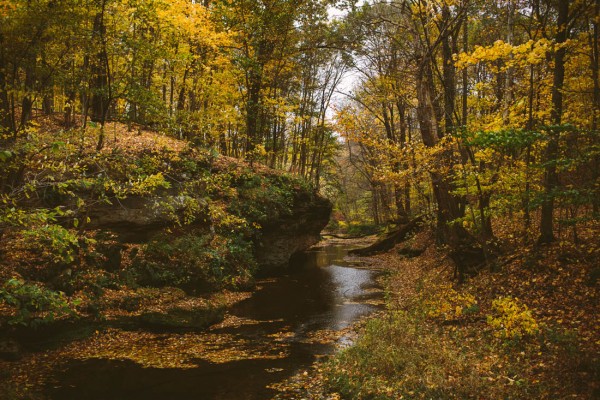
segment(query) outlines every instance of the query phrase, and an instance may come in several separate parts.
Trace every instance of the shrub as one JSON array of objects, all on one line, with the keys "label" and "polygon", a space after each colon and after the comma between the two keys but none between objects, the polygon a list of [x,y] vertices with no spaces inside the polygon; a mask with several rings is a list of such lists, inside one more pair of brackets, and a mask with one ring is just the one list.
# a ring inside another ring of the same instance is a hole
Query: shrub
[{"label": "shrub", "polygon": [[54,262],[68,265],[74,262],[76,253],[79,247],[79,242],[77,234],[74,231],[66,229],[58,224],[46,224],[23,232],[23,236],[27,241],[28,245],[48,254],[52,258]]},{"label": "shrub", "polygon": [[294,184],[299,183],[283,176],[263,176],[248,172],[239,176],[234,180],[234,184],[237,188],[238,196],[232,199],[229,208],[231,212],[244,218],[250,223],[261,224],[276,216],[290,215],[294,200]]},{"label": "shrub", "polygon": [[518,339],[523,337],[535,335],[539,332],[539,325],[533,317],[531,312],[526,305],[520,303],[517,298],[507,297],[501,297],[492,301],[492,310],[494,314],[487,317],[487,321],[490,326],[495,329],[495,336],[505,339]]},{"label": "shrub", "polygon": [[139,284],[143,285],[160,287],[165,286],[175,286],[192,290],[212,290],[225,287],[238,288],[249,284],[255,264],[250,243],[240,236],[235,235],[227,236],[216,234],[198,234],[190,233],[174,239],[169,239],[164,236],[160,236],[146,245],[141,255],[133,263],[134,274]]},{"label": "shrub", "polygon": [[[17,324],[29,326],[34,326],[50,322],[59,317],[73,314],[73,310],[66,297],[63,292],[59,292],[53,291],[33,283],[27,283],[21,279],[13,278],[7,281],[0,290],[0,300],[15,308],[16,312],[9,320],[9,324]],[[75,306],[77,302],[75,301],[71,304]]]},{"label": "shrub", "polygon": [[440,285],[432,292],[436,295],[424,301],[424,307],[429,318],[440,318],[447,321],[456,319],[466,314],[473,313],[478,311],[477,301],[474,296],[469,293],[457,291],[448,285]]}]

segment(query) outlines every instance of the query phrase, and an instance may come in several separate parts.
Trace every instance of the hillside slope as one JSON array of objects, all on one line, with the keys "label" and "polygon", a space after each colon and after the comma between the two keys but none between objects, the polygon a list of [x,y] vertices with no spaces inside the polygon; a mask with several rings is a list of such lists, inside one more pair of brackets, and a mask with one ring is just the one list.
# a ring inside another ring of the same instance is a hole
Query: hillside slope
[{"label": "hillside slope", "polygon": [[14,336],[24,330],[42,333],[44,325],[76,319],[99,319],[143,316],[150,323],[200,327],[208,322],[201,319],[192,321],[186,316],[164,320],[159,314],[166,309],[183,308],[188,295],[200,296],[190,307],[194,309],[220,308],[223,299],[213,302],[214,292],[244,290],[251,287],[255,273],[284,267],[293,253],[302,250],[319,241],[319,233],[329,219],[331,204],[302,180],[257,164],[251,165],[239,160],[221,156],[214,150],[198,148],[189,143],[140,128],[130,132],[124,124],[110,123],[105,128],[106,144],[99,152],[95,147],[100,127],[63,131],[59,117],[42,117],[27,136],[0,152],[0,326],[3,336]]}]

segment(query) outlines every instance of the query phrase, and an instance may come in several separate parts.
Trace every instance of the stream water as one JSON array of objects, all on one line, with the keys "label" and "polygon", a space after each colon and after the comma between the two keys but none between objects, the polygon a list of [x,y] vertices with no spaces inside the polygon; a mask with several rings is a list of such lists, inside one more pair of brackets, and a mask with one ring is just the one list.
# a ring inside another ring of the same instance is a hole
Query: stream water
[{"label": "stream water", "polygon": [[216,335],[216,341],[227,350],[227,346],[237,349],[232,343],[246,343],[259,356],[241,357],[225,362],[206,361],[200,353],[192,368],[163,368],[145,367],[129,360],[113,360],[97,358],[73,362],[55,377],[55,382],[47,392],[49,398],[59,400],[67,399],[106,400],[165,399],[270,399],[275,393],[269,385],[283,380],[311,364],[320,356],[332,352],[335,346],[330,342],[319,340],[319,336],[332,330],[339,331],[378,309],[377,300],[382,296],[375,280],[377,272],[346,261],[347,248],[343,246],[329,246],[321,249],[307,252],[294,259],[287,275],[258,281],[258,288],[250,298],[239,303],[229,311],[230,316],[254,323],[235,326],[213,327],[205,334]]}]

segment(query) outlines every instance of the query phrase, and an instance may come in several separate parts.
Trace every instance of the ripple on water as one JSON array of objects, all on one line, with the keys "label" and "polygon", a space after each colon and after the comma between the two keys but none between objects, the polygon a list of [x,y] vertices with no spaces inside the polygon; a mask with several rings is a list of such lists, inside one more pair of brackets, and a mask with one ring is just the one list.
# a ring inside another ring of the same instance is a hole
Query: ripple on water
[{"label": "ripple on water", "polygon": [[[147,332],[113,333],[113,339],[99,337],[95,353],[89,359],[69,361],[65,370],[54,377],[55,384],[48,388],[47,393],[51,399],[113,399],[229,399],[271,399],[275,392],[267,386],[281,381],[309,365],[317,358],[332,351],[336,345],[349,346],[356,336],[351,332],[352,324],[379,309],[382,293],[375,281],[376,273],[343,260],[348,248],[334,246],[308,252],[294,260],[289,274],[260,281],[255,294],[232,307],[224,321],[204,333],[168,334],[148,339]],[[126,341],[120,334],[135,335]],[[150,362],[152,358],[162,360],[162,364]]]}]

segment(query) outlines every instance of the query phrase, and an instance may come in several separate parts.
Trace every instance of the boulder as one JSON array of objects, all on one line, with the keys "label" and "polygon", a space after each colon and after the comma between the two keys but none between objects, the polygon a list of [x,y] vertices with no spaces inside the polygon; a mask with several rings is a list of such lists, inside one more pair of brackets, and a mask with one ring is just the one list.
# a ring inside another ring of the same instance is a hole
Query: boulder
[{"label": "boulder", "polygon": [[288,265],[291,257],[296,253],[303,251],[307,249],[320,241],[320,233],[328,223],[332,209],[332,205],[330,201],[315,194],[298,193],[295,199],[291,214],[271,221],[263,226],[261,238],[256,244],[255,255],[262,272],[270,272]]},{"label": "boulder", "polygon": [[165,194],[158,196],[130,196],[124,199],[113,199],[111,204],[100,204],[95,206],[88,211],[89,223],[85,228],[92,229],[102,229],[109,230],[118,234],[121,241],[136,243],[146,241],[153,235],[174,222],[175,218],[183,213],[188,203],[192,200],[197,201],[205,211],[207,204],[204,199],[194,199],[188,196],[181,195],[176,193],[170,194]]}]

